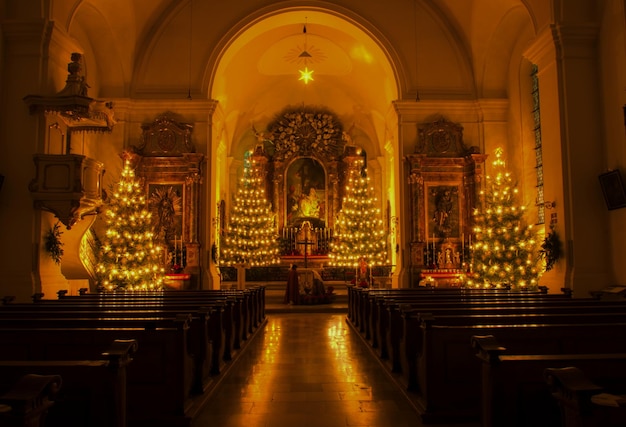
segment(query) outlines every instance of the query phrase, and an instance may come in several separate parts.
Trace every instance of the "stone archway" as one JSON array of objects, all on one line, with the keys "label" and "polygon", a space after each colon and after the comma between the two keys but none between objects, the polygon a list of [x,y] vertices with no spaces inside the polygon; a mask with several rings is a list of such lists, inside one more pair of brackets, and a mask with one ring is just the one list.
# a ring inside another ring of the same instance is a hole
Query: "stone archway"
[{"label": "stone archway", "polygon": [[[217,101],[217,107],[211,119],[212,125],[211,182],[220,182],[219,188],[208,189],[208,213],[216,212],[215,206],[222,201],[226,201],[226,212],[230,203],[229,195],[234,191],[244,152],[253,149],[259,143],[259,130],[264,130],[281,110],[290,105],[310,105],[330,109],[335,112],[346,128],[346,137],[367,152],[378,173],[374,185],[379,191],[382,212],[390,204],[390,216],[395,216],[400,208],[396,197],[398,178],[389,178],[400,170],[398,161],[402,157],[398,142],[397,116],[389,113],[400,94],[399,60],[389,53],[393,51],[382,36],[378,39],[374,37],[379,32],[360,17],[350,15],[344,10],[332,10],[293,8],[263,13],[233,30],[213,68],[209,89],[211,98]],[[315,70],[314,80],[306,85],[298,78],[299,64],[293,60],[293,51],[304,48],[306,41],[307,51],[320,56],[309,66]],[[327,168],[328,185],[337,185],[336,167]],[[210,241],[215,241],[218,233],[217,227],[210,229]],[[306,22],[308,40],[304,41],[303,26]],[[274,186],[285,184],[274,182]]]}]

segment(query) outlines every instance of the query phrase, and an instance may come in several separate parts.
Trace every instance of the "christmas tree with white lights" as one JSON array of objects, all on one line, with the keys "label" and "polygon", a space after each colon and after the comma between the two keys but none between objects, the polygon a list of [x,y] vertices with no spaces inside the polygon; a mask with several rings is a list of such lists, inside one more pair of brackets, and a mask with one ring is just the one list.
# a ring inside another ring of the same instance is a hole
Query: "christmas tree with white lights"
[{"label": "christmas tree with white lights", "polygon": [[331,265],[364,269],[387,264],[387,238],[381,215],[381,211],[377,206],[377,199],[372,195],[374,190],[370,185],[370,181],[362,159],[355,162],[349,173],[341,210],[338,216],[329,255]]},{"label": "christmas tree with white lights", "polygon": [[481,207],[474,212],[474,229],[475,241],[471,247],[471,257],[472,271],[468,274],[466,285],[470,287],[509,287],[514,290],[535,290],[538,286],[538,281],[543,271],[538,251],[539,240],[532,225],[525,225],[524,216],[526,207],[517,205],[518,190],[514,187],[512,178],[502,158],[503,151],[499,148],[495,152],[495,158],[491,174],[486,177],[486,189],[480,192]]},{"label": "christmas tree with white lights", "polygon": [[260,165],[255,161],[255,157],[248,154],[244,160],[244,169],[243,176],[240,180],[237,193],[230,214],[230,220],[220,244],[220,266],[232,266],[249,268],[267,266],[280,263],[279,246],[276,232],[275,217],[270,204],[266,198],[265,183]]},{"label": "christmas tree with white lights", "polygon": [[162,265],[162,252],[160,247],[154,243],[153,223],[151,214],[147,207],[144,187],[140,180],[136,179],[129,160],[126,160],[119,182],[113,186],[105,213],[107,227],[105,236],[102,240],[96,272],[101,289],[105,291],[113,291],[158,290],[163,288],[164,269]]}]

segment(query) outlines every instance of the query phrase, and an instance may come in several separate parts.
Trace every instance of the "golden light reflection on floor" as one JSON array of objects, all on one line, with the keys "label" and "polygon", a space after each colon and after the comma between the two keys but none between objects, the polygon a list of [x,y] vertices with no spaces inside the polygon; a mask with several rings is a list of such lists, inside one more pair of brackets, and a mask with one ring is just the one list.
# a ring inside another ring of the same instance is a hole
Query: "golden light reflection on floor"
[{"label": "golden light reflection on floor", "polygon": [[193,426],[247,427],[252,426],[277,427],[290,426],[316,427],[355,426],[388,427],[419,426],[419,421],[413,409],[367,349],[346,323],[344,314],[314,313],[295,313],[291,314],[271,314],[263,330],[249,343],[245,351],[215,392],[214,396]]}]

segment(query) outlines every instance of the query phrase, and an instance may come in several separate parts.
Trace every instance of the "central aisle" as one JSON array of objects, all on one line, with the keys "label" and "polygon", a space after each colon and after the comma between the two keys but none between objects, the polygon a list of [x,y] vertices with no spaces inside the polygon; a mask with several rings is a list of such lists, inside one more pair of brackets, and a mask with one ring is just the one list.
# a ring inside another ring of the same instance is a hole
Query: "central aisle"
[{"label": "central aisle", "polygon": [[387,375],[374,357],[346,323],[345,314],[312,313],[268,314],[267,324],[247,346],[245,351],[215,390],[210,401],[194,422],[193,427],[219,426],[224,427],[336,427],[359,426],[384,427],[414,427],[420,425],[417,415],[404,395]]}]

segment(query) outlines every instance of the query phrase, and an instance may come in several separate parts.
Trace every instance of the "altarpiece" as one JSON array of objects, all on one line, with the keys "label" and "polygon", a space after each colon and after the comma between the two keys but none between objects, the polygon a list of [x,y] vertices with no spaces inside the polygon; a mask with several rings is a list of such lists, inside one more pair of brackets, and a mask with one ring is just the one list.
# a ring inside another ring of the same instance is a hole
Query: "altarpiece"
[{"label": "altarpiece", "polygon": [[142,136],[139,144],[133,147],[133,160],[136,164],[136,176],[144,180],[147,200],[156,224],[155,229],[156,237],[167,249],[163,263],[169,268],[166,277],[171,287],[199,288],[200,272],[199,253],[200,249],[199,234],[200,188],[202,181],[202,167],[204,160],[204,155],[196,152],[191,138],[193,125],[177,121],[171,113],[163,113],[152,122],[142,125]]},{"label": "altarpiece", "polygon": [[333,113],[323,108],[301,106],[285,108],[268,126],[265,133],[256,133],[259,142],[254,152],[257,162],[264,165],[268,194],[277,216],[277,225],[282,247],[283,260],[304,257],[304,264],[319,264],[327,259],[334,224],[341,207],[344,180],[355,159],[364,155],[359,149],[351,144],[340,122]]},{"label": "altarpiece", "polygon": [[406,156],[409,171],[408,186],[410,217],[410,255],[411,283],[415,284],[427,278],[426,283],[436,286],[454,286],[459,284],[458,277],[468,270],[471,255],[470,250],[472,231],[472,215],[477,199],[477,193],[484,171],[485,154],[480,154],[477,147],[466,147],[463,141],[463,129],[460,125],[443,119],[418,125],[418,140],[414,153]]}]

